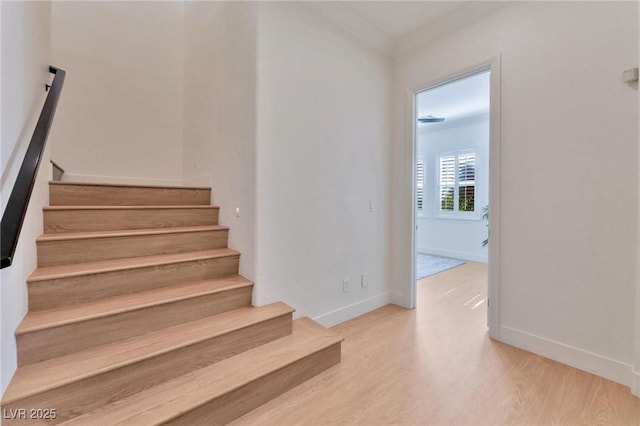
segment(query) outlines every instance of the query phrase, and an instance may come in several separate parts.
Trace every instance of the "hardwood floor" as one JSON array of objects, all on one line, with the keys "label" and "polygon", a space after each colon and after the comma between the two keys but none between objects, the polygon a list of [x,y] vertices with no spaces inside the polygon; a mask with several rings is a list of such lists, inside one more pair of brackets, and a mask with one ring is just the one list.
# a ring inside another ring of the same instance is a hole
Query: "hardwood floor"
[{"label": "hardwood floor", "polygon": [[470,262],[462,266],[421,280],[418,285],[418,310],[405,310],[392,304],[333,328],[338,333],[344,337],[341,363],[240,418],[233,425],[468,425],[640,425],[640,400],[632,396],[628,388],[593,375],[489,339],[486,326],[486,265]]}]

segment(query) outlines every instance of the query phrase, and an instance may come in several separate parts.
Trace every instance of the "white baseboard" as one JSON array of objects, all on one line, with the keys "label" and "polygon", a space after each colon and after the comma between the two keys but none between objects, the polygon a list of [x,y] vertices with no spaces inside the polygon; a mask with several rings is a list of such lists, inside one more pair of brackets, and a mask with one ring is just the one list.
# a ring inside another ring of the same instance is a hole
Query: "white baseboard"
[{"label": "white baseboard", "polygon": [[390,294],[390,303],[397,305],[401,307],[407,308],[408,304],[403,293],[396,291],[391,291]]},{"label": "white baseboard", "polygon": [[62,176],[62,182],[69,182],[93,183],[102,184],[111,184],[134,185],[165,186],[183,186],[183,179],[160,179],[152,178],[130,177],[91,175],[71,174],[65,172]]},{"label": "white baseboard", "polygon": [[640,372],[632,371],[631,384],[630,389],[631,387],[631,393],[635,396],[640,398]]},{"label": "white baseboard", "polygon": [[480,254],[458,251],[434,248],[422,246],[417,246],[417,253],[427,254],[446,257],[471,261],[486,263],[488,262],[488,255],[484,254],[485,255]]},{"label": "white baseboard", "polygon": [[313,318],[317,322],[326,327],[331,327],[354,318],[391,303],[391,292],[386,292],[375,296],[352,304]]},{"label": "white baseboard", "polygon": [[632,387],[632,369],[631,365],[594,353],[535,335],[503,325],[500,329],[500,341],[581,370],[586,371],[628,387]]}]

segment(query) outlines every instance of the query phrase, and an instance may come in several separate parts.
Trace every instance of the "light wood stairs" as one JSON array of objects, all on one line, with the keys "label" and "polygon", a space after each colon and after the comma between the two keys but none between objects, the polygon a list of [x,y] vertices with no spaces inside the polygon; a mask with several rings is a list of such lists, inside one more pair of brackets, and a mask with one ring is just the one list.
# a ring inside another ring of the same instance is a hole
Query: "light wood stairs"
[{"label": "light wood stairs", "polygon": [[253,283],[238,274],[240,253],[227,247],[228,228],[218,225],[218,208],[210,205],[210,189],[125,186],[50,182],[50,207],[44,208],[44,234],[37,239],[38,267],[28,279],[29,311],[16,331],[18,369],[2,399],[3,424],[151,425],[162,424],[225,424],[341,361],[341,337],[307,318],[292,320],[293,309],[283,303],[251,307]]}]

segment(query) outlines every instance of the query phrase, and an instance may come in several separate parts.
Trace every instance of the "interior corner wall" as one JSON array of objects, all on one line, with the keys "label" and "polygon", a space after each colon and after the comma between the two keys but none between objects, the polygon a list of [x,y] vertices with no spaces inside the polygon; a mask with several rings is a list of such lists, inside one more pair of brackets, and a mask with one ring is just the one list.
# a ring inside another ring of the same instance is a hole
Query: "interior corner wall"
[{"label": "interior corner wall", "polygon": [[[423,125],[418,127],[417,153],[424,163],[424,190],[423,213],[416,216],[416,252],[487,263],[487,247],[481,244],[487,237],[487,222],[482,219],[482,208],[489,204],[489,172],[488,168],[489,158],[489,117],[486,113],[435,125]],[[475,187],[476,211],[472,216],[461,218],[451,218],[441,214],[439,203],[439,169],[438,158],[441,153],[454,152],[472,148],[476,154],[477,161],[475,171],[476,183]]]},{"label": "interior corner wall", "polygon": [[[637,229],[637,254],[636,283],[635,306],[635,318],[634,345],[633,382],[631,386],[631,391],[635,396],[640,397],[640,226]],[[637,222],[640,224],[640,196],[638,203],[638,211]],[[637,94],[640,100],[639,82],[635,82],[635,87]],[[638,146],[640,147],[640,124],[638,127]],[[640,187],[640,166],[638,172],[638,183]],[[638,22],[640,22],[640,6],[638,9]],[[640,39],[640,25],[637,34],[637,38]],[[640,123],[640,107],[638,113],[638,123]],[[640,43],[638,49],[638,56],[640,59]],[[640,154],[640,148],[637,152]],[[640,66],[637,62],[636,66]],[[640,156],[639,158],[640,165]]]},{"label": "interior corner wall", "polygon": [[56,128],[51,134],[53,159],[65,170],[64,180],[76,180],[117,183],[154,183],[163,184],[182,179],[183,25],[183,2],[54,1],[52,5],[52,63],[67,71],[64,94],[60,101],[56,118]]},{"label": "interior corner wall", "polygon": [[255,279],[255,171],[256,83],[256,4],[242,2],[185,2],[184,117],[184,137],[183,170],[187,181],[208,176],[212,186],[212,202],[220,207],[219,223],[230,227],[229,246],[241,252],[240,273],[250,279]]},{"label": "interior corner wall", "polygon": [[638,163],[638,92],[622,81],[622,71],[638,64],[638,2],[523,2],[500,8],[495,13],[428,46],[400,57],[395,63],[395,115],[392,205],[404,206],[395,210],[391,226],[398,231],[391,245],[394,252],[392,281],[407,299],[410,282],[411,203],[409,174],[411,138],[405,134],[405,94],[408,89],[433,82],[501,54],[501,187],[499,259],[500,299],[499,305],[500,325],[498,339],[629,386],[633,352],[634,294],[637,259]]},{"label": "interior corner wall", "polygon": [[[388,303],[390,299],[388,279],[389,234],[388,221],[388,146],[390,133],[391,59],[362,46],[321,17],[299,4],[262,3],[259,12],[257,162],[257,282],[256,301],[260,305],[280,299],[295,308],[297,316],[311,316],[325,325],[336,324]],[[349,279],[349,292],[343,292],[343,279]],[[366,287],[361,287],[362,274]]]},{"label": "interior corner wall", "polygon": [[[1,148],[2,180],[0,198],[3,212],[16,179],[17,173],[25,153],[46,95],[44,88],[49,82],[51,4],[47,2],[14,2],[4,1],[0,3],[1,27],[1,120]],[[42,207],[48,204],[49,156],[49,143],[41,159],[39,171],[12,265],[0,271],[0,395],[4,393],[17,367],[15,330],[27,311],[27,300],[26,277],[36,268],[36,252],[35,239],[43,230]]]}]

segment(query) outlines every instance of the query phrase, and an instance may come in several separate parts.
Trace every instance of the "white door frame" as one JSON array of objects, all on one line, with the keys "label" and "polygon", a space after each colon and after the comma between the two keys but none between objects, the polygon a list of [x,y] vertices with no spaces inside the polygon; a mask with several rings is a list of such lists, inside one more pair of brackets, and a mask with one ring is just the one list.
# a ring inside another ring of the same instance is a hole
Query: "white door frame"
[{"label": "white door frame", "polygon": [[447,75],[430,82],[408,90],[406,94],[406,113],[405,134],[409,140],[405,141],[411,148],[407,161],[411,171],[411,197],[405,198],[411,201],[409,208],[411,215],[410,225],[411,265],[410,282],[405,285],[406,293],[410,295],[408,307],[412,309],[416,307],[417,296],[416,267],[416,188],[415,163],[417,156],[417,147],[416,94],[485,70],[490,70],[490,99],[489,194],[490,213],[489,218],[490,239],[488,257],[488,324],[490,338],[499,339],[500,293],[500,258],[499,254],[500,242],[500,157],[501,147],[500,126],[501,111],[500,107],[501,71],[501,57],[499,55],[464,69]]}]

